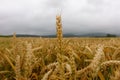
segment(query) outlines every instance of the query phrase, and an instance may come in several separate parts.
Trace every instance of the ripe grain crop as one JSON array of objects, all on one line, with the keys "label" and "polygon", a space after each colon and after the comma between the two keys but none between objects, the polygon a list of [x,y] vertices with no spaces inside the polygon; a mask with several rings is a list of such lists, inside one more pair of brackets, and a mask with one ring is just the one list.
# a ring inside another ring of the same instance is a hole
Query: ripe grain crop
[{"label": "ripe grain crop", "polygon": [[41,38],[43,37],[37,38],[30,38],[16,37],[16,33],[14,33],[13,37],[7,38],[0,38],[0,80],[119,80],[120,76],[120,38],[64,38],[62,30],[62,19],[61,15],[57,15],[56,18],[56,31],[57,37],[55,38]]}]

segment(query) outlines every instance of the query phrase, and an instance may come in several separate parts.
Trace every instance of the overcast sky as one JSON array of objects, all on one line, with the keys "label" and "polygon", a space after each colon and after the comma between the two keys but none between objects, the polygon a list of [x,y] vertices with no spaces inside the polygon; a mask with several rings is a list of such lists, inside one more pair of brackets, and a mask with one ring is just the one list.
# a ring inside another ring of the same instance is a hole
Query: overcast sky
[{"label": "overcast sky", "polygon": [[120,0],[0,0],[0,34],[11,34],[14,32],[18,33],[19,34],[41,34],[39,35],[48,34],[55,34],[56,30],[55,19],[57,13],[61,13],[62,17],[63,31],[65,33],[75,33],[75,34],[79,33],[79,34],[92,32],[100,32],[113,33],[120,34]]}]

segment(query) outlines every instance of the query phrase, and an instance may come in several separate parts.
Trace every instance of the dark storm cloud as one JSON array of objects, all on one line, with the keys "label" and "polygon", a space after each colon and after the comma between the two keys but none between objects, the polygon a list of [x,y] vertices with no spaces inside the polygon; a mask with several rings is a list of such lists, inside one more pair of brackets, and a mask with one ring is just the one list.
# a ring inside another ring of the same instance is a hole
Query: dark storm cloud
[{"label": "dark storm cloud", "polygon": [[119,11],[120,4],[119,6],[120,2],[119,0],[0,0],[0,34],[12,34],[13,32],[29,34],[54,34],[55,32],[56,27],[55,24],[55,17],[57,13],[61,13],[62,15],[63,28],[65,33],[79,33],[98,32],[108,32],[117,33],[118,35],[120,28],[120,22],[119,24],[120,18],[120,9]]}]

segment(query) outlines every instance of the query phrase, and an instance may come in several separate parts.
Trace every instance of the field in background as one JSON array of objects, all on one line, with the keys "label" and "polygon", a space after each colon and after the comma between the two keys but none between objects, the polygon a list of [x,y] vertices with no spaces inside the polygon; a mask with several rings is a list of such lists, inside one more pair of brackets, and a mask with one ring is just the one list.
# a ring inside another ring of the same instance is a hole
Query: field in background
[{"label": "field in background", "polygon": [[17,38],[15,32],[12,38],[0,38],[0,80],[119,80],[120,78],[120,38],[64,38],[63,35],[62,28],[61,15],[57,15],[56,18],[56,30],[57,38]]},{"label": "field in background", "polygon": [[120,38],[63,38],[60,43],[60,45],[57,38],[18,38],[14,37],[12,38],[0,38],[0,79],[3,80],[119,80],[120,76],[120,49]]}]

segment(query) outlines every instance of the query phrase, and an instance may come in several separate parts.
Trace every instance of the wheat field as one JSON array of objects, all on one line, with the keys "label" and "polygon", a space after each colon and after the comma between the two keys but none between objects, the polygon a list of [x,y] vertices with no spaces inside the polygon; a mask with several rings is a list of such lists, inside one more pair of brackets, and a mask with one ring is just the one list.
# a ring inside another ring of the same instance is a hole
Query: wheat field
[{"label": "wheat field", "polygon": [[33,37],[25,38],[18,38],[14,33],[14,36],[9,38],[0,38],[0,80],[119,80],[120,78],[120,38],[64,38],[63,35],[62,30],[61,17],[60,16],[56,16],[56,27],[57,37],[55,38],[31,38]]}]

